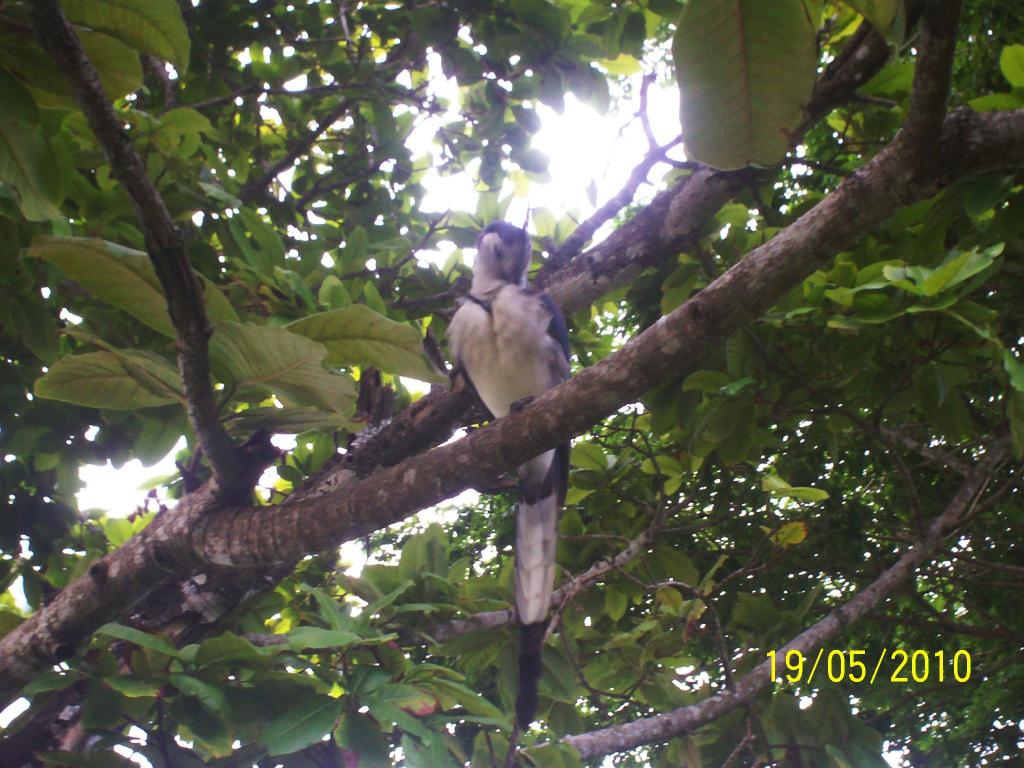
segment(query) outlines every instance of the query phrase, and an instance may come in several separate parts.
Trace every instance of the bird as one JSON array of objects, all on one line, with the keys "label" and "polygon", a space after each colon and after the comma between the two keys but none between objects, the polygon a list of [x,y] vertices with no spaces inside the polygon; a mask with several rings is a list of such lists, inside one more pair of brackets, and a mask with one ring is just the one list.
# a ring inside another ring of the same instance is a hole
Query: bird
[{"label": "bird", "polygon": [[[503,221],[495,221],[479,232],[471,289],[449,323],[448,342],[457,368],[495,419],[525,405],[530,399],[566,380],[570,376],[569,343],[565,320],[551,297],[527,284],[527,273],[533,248],[527,231]],[[517,726],[525,731],[534,720],[538,704],[538,687],[542,671],[541,656],[556,571],[555,560],[558,515],[565,501],[569,466],[569,443],[545,452],[518,467],[519,493],[515,550],[515,602],[520,629],[519,688],[515,705]]]}]

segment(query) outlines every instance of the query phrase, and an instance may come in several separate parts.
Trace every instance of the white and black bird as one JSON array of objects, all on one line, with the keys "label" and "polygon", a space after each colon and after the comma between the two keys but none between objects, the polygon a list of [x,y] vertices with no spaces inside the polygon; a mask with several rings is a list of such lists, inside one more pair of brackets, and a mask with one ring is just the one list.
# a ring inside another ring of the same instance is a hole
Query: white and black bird
[{"label": "white and black bird", "polygon": [[[569,378],[569,351],[566,327],[562,314],[549,296],[526,285],[532,247],[526,231],[500,220],[487,226],[478,237],[471,290],[448,326],[449,345],[455,361],[488,410],[497,419],[507,414],[517,403],[537,395]],[[517,614],[521,625],[519,691],[516,703],[517,723],[525,730],[534,718],[538,702],[537,688],[542,670],[540,656],[554,581],[558,517],[566,495],[569,463],[568,442],[536,457],[518,468],[520,493],[515,553],[515,590]]]}]

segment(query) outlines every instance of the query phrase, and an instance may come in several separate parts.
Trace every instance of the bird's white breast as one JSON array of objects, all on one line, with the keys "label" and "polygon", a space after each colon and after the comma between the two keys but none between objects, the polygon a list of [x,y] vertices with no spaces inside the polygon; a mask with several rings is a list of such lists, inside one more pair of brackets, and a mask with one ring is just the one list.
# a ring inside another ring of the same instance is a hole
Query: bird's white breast
[{"label": "bird's white breast", "polygon": [[552,369],[552,361],[560,351],[546,332],[552,317],[537,296],[508,283],[495,296],[489,313],[477,303],[467,300],[456,313],[448,329],[453,354],[464,368],[484,403],[496,418],[507,414],[511,404],[528,396],[539,394],[559,382],[564,376]]}]

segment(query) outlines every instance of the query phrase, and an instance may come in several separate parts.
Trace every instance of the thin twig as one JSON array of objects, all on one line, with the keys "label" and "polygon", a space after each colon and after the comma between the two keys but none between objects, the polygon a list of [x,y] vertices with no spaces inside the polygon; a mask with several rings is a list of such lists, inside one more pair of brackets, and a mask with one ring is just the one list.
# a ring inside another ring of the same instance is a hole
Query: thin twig
[{"label": "thin twig", "polygon": [[146,169],[102,88],[98,75],[56,0],[39,0],[30,6],[37,35],[70,84],[72,91],[110,166],[112,174],[123,184],[131,199],[145,236],[147,251],[167,300],[168,313],[176,332],[178,362],[188,403],[187,409],[191,424],[211,465],[219,487],[234,492],[251,486],[252,463],[232,441],[218,419],[217,404],[211,384],[207,340],[211,331],[205,308],[202,286],[188,259],[183,238],[159,192],[149,179]]}]

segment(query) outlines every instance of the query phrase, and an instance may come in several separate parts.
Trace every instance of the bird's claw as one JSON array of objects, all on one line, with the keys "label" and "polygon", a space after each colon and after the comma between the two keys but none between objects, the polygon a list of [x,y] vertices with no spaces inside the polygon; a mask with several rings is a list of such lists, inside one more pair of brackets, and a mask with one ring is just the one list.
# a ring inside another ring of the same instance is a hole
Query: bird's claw
[{"label": "bird's claw", "polygon": [[529,404],[535,400],[535,396],[530,395],[513,402],[510,406],[510,412],[516,413],[526,408]]}]

